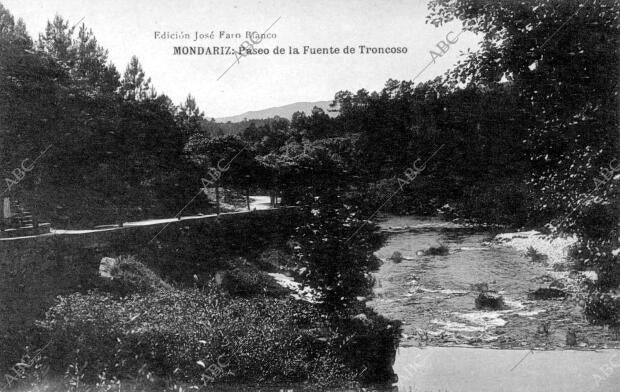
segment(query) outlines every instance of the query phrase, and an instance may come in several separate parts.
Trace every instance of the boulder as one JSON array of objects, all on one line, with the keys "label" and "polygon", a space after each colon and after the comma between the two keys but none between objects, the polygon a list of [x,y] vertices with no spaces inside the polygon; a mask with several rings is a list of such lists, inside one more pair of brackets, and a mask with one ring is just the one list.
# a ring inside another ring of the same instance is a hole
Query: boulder
[{"label": "boulder", "polygon": [[566,338],[566,345],[572,347],[576,345],[577,343],[577,336],[574,330],[570,329],[567,331]]},{"label": "boulder", "polygon": [[476,309],[483,309],[500,310],[504,308],[505,306],[504,300],[502,296],[496,293],[488,292],[481,292],[476,299],[475,302]]},{"label": "boulder", "polygon": [[104,278],[101,282],[100,288],[114,295],[122,296],[126,296],[133,293],[144,293],[170,289],[172,288],[151,270],[132,256],[120,256],[116,258],[103,257],[100,263],[99,270],[100,277]]},{"label": "boulder", "polygon": [[554,289],[558,289],[560,290],[565,289],[565,283],[559,280],[554,280],[549,286],[549,288]]},{"label": "boulder", "polygon": [[222,286],[224,279],[225,276],[227,271],[225,270],[217,270],[215,274],[215,282],[218,286]]},{"label": "boulder", "polygon": [[362,313],[359,314],[354,316],[353,315],[352,320],[356,323],[358,323],[365,327],[372,325],[373,321],[368,318],[366,314]]},{"label": "boulder", "polygon": [[537,300],[545,300],[559,298],[564,298],[568,295],[565,291],[555,288],[540,288],[533,292],[528,294],[528,299]]},{"label": "boulder", "polygon": [[429,249],[423,251],[423,255],[426,256],[444,256],[449,254],[449,248],[442,244],[438,246],[432,246],[428,248]]},{"label": "boulder", "polygon": [[546,321],[543,321],[538,325],[537,330],[537,334],[548,336],[550,334],[551,330],[551,326],[550,322]]},{"label": "boulder", "polygon": [[113,271],[116,267],[117,266],[116,259],[108,257],[103,257],[100,262],[99,269],[99,273],[100,277],[110,279],[114,278],[113,277]]},{"label": "boulder", "polygon": [[395,251],[390,258],[394,263],[400,263],[403,259],[403,257],[401,253],[397,251]]}]

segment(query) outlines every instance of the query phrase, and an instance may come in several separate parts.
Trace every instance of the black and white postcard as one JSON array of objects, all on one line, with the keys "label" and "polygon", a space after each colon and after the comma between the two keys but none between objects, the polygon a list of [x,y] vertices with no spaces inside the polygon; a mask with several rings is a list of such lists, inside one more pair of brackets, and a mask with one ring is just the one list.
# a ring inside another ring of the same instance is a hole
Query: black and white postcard
[{"label": "black and white postcard", "polygon": [[620,390],[620,4],[615,0],[0,0],[0,391],[13,392],[608,392]]}]

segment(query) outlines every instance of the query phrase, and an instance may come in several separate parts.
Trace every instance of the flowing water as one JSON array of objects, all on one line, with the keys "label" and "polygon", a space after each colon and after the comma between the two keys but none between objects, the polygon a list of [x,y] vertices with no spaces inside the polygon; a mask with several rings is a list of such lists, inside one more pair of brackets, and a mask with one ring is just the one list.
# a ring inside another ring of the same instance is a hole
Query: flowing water
[{"label": "flowing water", "polygon": [[[592,339],[601,330],[586,324],[581,309],[572,302],[564,300],[534,301],[528,299],[528,293],[549,284],[549,268],[542,263],[533,263],[519,251],[493,241],[494,233],[465,227],[435,219],[394,216],[384,216],[378,224],[389,234],[387,243],[375,254],[385,262],[375,274],[375,297],[368,304],[385,317],[402,321],[403,337],[393,366],[399,381],[394,385],[365,388],[364,391],[396,392],[497,392],[504,391],[533,392],[603,392],[620,391],[620,350],[606,349],[608,341]],[[502,310],[477,310],[475,300],[482,288],[503,296],[505,305]],[[566,334],[569,327],[581,331],[577,346],[566,347]],[[441,244],[448,248],[446,255],[426,256],[423,251]],[[274,392],[295,392],[307,390],[301,386],[290,385],[284,387],[260,390]],[[397,262],[390,260],[395,251],[402,255]],[[334,389],[329,392],[341,392],[349,389]]]},{"label": "flowing water", "polygon": [[[435,219],[387,216],[380,223],[381,228],[390,234],[385,246],[375,254],[385,262],[375,276],[375,297],[369,304],[385,317],[402,320],[404,336],[397,354],[394,369],[399,377],[398,385],[390,390],[403,392],[430,391],[620,391],[620,351],[607,349],[596,351],[586,350],[591,347],[606,348],[587,339],[600,331],[587,325],[578,306],[564,300],[528,301],[528,293],[548,283],[548,269],[544,264],[533,263],[513,248],[502,246],[492,241],[493,233],[475,230]],[[503,296],[506,308],[500,310],[476,310],[475,301],[482,287]],[[569,327],[583,332],[576,347],[566,347],[566,334]],[[423,251],[441,244],[449,248],[446,255],[426,256]],[[390,260],[395,251],[401,254],[400,262]],[[545,323],[549,329],[540,329]]]},{"label": "flowing water", "polygon": [[[505,325],[509,317],[531,317],[545,310],[527,300],[527,293],[541,286],[537,278],[546,274],[544,265],[527,262],[523,255],[511,248],[495,245],[491,242],[493,235],[488,232],[478,232],[447,222],[409,217],[389,217],[381,222],[381,227],[390,233],[387,244],[375,254],[385,262],[376,274],[375,299],[369,304],[385,317],[402,320],[405,335],[418,343],[476,343],[489,343],[499,341],[501,336],[494,329]],[[496,311],[480,311],[475,309],[475,300],[482,287],[503,296],[507,309]],[[446,255],[428,256],[421,252],[441,245],[448,248]],[[402,255],[402,261],[396,263],[389,258],[397,251]]]}]

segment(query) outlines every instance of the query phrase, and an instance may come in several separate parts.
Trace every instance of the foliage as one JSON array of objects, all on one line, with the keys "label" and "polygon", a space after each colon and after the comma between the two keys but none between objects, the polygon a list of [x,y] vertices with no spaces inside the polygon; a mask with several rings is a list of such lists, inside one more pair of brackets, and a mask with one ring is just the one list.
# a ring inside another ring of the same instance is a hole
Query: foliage
[{"label": "foliage", "polygon": [[[492,87],[470,85],[464,89],[454,88],[437,79],[416,85],[409,81],[388,80],[381,91],[369,93],[363,89],[354,94],[343,90],[335,95],[334,104],[341,108],[340,114],[334,121],[339,133],[345,135],[355,135],[351,157],[346,166],[359,193],[351,195],[359,202],[394,213],[433,215],[442,206],[448,203],[455,206],[459,216],[489,223],[501,223],[519,226],[539,217],[526,213],[531,190],[521,185],[529,175],[530,169],[522,140],[526,136],[528,117],[519,105],[518,91],[510,82]],[[442,144],[442,149],[413,183],[401,189],[397,180],[418,159],[425,160]]]},{"label": "foliage", "polygon": [[[204,277],[211,277],[219,270],[230,270],[248,265],[238,258],[243,258],[251,262],[259,258],[261,253],[268,249],[286,249],[286,243],[303,217],[297,209],[288,208],[264,213],[255,213],[235,216],[228,220],[226,215],[214,220],[188,222],[187,225],[171,225],[157,236],[148,248],[141,245],[131,248],[125,239],[120,238],[112,244],[114,248],[125,254],[135,254],[167,281],[185,285],[194,285],[193,274],[197,275],[202,281]],[[133,239],[133,244],[147,244],[160,229],[150,231],[135,233],[141,237]]]},{"label": "foliage", "polygon": [[210,181],[212,186],[227,186],[238,189],[245,189],[264,183],[264,170],[254,158],[254,154],[240,138],[233,136],[207,138],[203,135],[197,134],[190,138],[185,148],[190,160],[195,164],[206,179]]},{"label": "foliage", "polygon": [[260,268],[265,271],[270,272],[276,272],[282,270],[289,270],[294,268],[294,263],[295,261],[292,255],[282,250],[276,249],[268,249],[260,254],[260,255],[255,261]]},{"label": "foliage", "polygon": [[349,187],[351,179],[347,176],[353,148],[352,141],[348,138],[338,138],[322,139],[312,142],[308,139],[291,137],[279,151],[257,157],[257,160],[265,172],[265,182],[270,189],[274,189],[281,193],[283,204],[294,205],[301,200],[305,200],[308,190],[315,190],[319,192],[333,187],[342,191]]},{"label": "foliage", "polygon": [[[59,298],[58,304],[49,310],[41,326],[52,341],[49,359],[52,371],[62,373],[73,363],[86,364],[81,370],[85,381],[92,381],[102,374],[109,378],[125,379],[139,375],[148,376],[156,382],[174,377],[175,381],[199,384],[204,381],[205,367],[219,363],[230,363],[214,382],[270,382],[317,381],[316,377],[331,374],[332,379],[323,382],[342,380],[352,376],[353,371],[345,366],[334,350],[336,341],[331,338],[325,346],[315,344],[304,324],[323,323],[321,315],[309,305],[291,300],[276,300],[272,299],[232,300],[213,291],[186,290],[182,291],[173,290],[145,295],[139,294],[117,300],[96,294],[77,294]],[[328,336],[338,336],[331,329]]]},{"label": "foliage", "polygon": [[259,295],[264,295],[276,297],[281,297],[289,294],[289,290],[282,287],[276,282],[274,278],[263,272],[257,269],[241,269],[237,268],[230,271],[225,272],[223,278],[222,287],[225,291],[234,296],[247,297],[251,297]]},{"label": "foliage", "polygon": [[464,188],[463,197],[455,204],[457,211],[464,211],[469,219],[482,223],[508,225],[512,227],[522,227],[544,223],[543,218],[531,212],[537,201],[526,185],[519,182],[524,179],[504,179],[500,182],[476,185]]},{"label": "foliage", "polygon": [[151,79],[146,77],[143,69],[137,57],[136,56],[132,56],[121,81],[121,93],[126,100],[131,101],[142,101],[155,98],[157,95],[151,84]]},{"label": "foliage", "polygon": [[170,289],[172,288],[151,270],[133,256],[119,256],[115,261],[110,273],[111,277],[110,280],[105,279],[102,288],[107,291],[116,295],[123,296],[135,293],[147,293],[162,290]]},{"label": "foliage", "polygon": [[381,261],[372,253],[383,244],[383,238],[378,232],[378,226],[361,219],[360,212],[355,206],[347,204],[339,194],[332,190],[324,190],[316,196],[309,194],[302,204],[305,218],[292,238],[299,244],[296,250],[300,277],[303,283],[317,290],[324,305],[331,309],[346,308],[351,306],[358,296],[366,296],[372,293],[373,281],[370,272],[377,270]]},{"label": "foliage", "polygon": [[324,110],[315,106],[308,117],[304,112],[297,112],[292,115],[291,124],[292,134],[311,140],[323,139],[338,136],[335,124],[331,119],[329,115],[324,112]]},{"label": "foliage", "polygon": [[194,98],[190,93],[187,97],[185,102],[181,105],[179,107],[175,115],[175,120],[177,125],[181,130],[183,136],[184,144],[186,144],[190,137],[196,134],[204,134],[201,124],[204,120],[204,114],[198,106]]},{"label": "foliage", "polygon": [[587,299],[584,311],[587,320],[591,323],[599,325],[605,325],[614,326],[617,328],[620,323],[620,295],[617,294],[597,292],[596,291],[591,293],[589,298]]},{"label": "foliage", "polygon": [[[556,233],[575,233],[583,244],[579,264],[591,266],[598,274],[597,282],[591,286],[593,307],[597,309],[602,292],[618,288],[620,281],[617,252],[618,244],[618,176],[606,176],[620,146],[617,111],[619,104],[620,91],[617,83],[620,57],[620,3],[610,0],[597,0],[586,2],[552,0],[546,1],[498,2],[487,0],[434,0],[429,3],[429,22],[438,25],[457,19],[463,22],[463,29],[483,34],[483,41],[480,50],[468,53],[465,59],[449,76],[453,85],[458,82],[476,86],[492,87],[503,77],[512,81],[519,92],[519,105],[529,118],[526,144],[533,169],[530,183],[538,192],[541,202],[531,205],[537,213],[554,218],[550,227]],[[598,312],[589,312],[592,320]],[[605,180],[588,181],[602,176]],[[605,316],[606,323],[613,319]]]},{"label": "foliage", "polygon": [[334,318],[344,341],[340,347],[341,354],[350,366],[366,369],[363,374],[365,382],[378,383],[393,383],[397,378],[392,367],[394,358],[402,336],[402,322],[388,319],[361,303],[351,308],[337,312]]},{"label": "foliage", "polygon": [[276,150],[283,145],[288,137],[287,133],[289,132],[290,121],[286,119],[276,117],[276,118],[265,121],[263,125],[256,125],[254,121],[241,132],[241,138],[250,145],[252,150],[256,152],[257,155],[266,155]]},{"label": "foliage", "polygon": [[[92,32],[83,24],[77,28],[59,16],[50,21],[35,43],[27,34],[23,22],[16,22],[6,9],[1,8],[0,29],[0,121],[2,128],[0,135],[0,164],[7,172],[20,166],[24,159],[32,161],[44,151],[33,171],[6,194],[19,200],[42,219],[50,221],[57,227],[109,224],[128,219],[172,215],[191,198],[194,188],[188,186],[192,168],[183,158],[183,129],[174,121],[177,110],[168,97],[156,93],[137,58],[132,58],[123,78],[108,60],[106,50],[101,47]],[[199,177],[193,181],[199,185]]]}]

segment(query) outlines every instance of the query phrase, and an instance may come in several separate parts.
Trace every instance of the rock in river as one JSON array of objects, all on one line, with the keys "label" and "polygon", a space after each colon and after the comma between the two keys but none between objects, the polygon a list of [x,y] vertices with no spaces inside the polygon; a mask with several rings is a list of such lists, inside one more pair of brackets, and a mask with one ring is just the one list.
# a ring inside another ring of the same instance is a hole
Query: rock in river
[{"label": "rock in river", "polygon": [[481,292],[478,296],[475,301],[475,305],[477,309],[485,309],[500,310],[505,307],[504,300],[502,296],[496,293],[488,292]]},{"label": "rock in river", "polygon": [[566,292],[562,290],[555,288],[540,288],[533,292],[528,294],[528,299],[539,300],[546,300],[556,298],[563,298],[567,296]]},{"label": "rock in river", "polygon": [[403,257],[401,253],[397,251],[395,251],[390,258],[394,263],[400,263],[403,259]]}]

